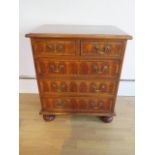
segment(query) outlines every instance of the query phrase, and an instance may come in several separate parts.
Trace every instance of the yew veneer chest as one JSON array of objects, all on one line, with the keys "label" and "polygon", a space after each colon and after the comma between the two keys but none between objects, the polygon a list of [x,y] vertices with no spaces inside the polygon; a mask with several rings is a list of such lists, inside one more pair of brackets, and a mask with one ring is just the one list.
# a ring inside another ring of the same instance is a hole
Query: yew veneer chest
[{"label": "yew veneer chest", "polygon": [[110,122],[115,114],[115,105],[119,83],[125,48],[128,39],[132,39],[133,38],[114,26],[81,26],[69,25],[71,26],[63,25],[43,25],[25,36],[31,39],[33,55],[38,85],[41,104],[41,114],[43,114],[43,118],[48,121],[53,120],[57,114],[80,114],[100,116],[104,122]]}]

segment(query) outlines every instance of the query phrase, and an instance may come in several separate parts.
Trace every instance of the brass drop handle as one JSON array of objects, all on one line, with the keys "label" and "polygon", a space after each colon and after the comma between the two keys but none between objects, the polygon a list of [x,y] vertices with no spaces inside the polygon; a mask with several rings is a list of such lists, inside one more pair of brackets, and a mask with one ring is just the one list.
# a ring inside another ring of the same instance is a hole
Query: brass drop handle
[{"label": "brass drop handle", "polygon": [[57,73],[61,72],[64,68],[64,65],[62,64],[59,65],[59,69],[57,70],[55,70],[55,68],[54,64],[51,64],[50,67],[51,72]]},{"label": "brass drop handle", "polygon": [[97,65],[93,65],[93,70],[94,72],[98,72],[98,66]]},{"label": "brass drop handle", "polygon": [[90,87],[94,90],[96,90],[96,85],[94,84]]},{"label": "brass drop handle", "polygon": [[56,89],[56,92],[61,92],[61,89],[57,88],[57,85],[54,83],[51,84],[52,88]]},{"label": "brass drop handle", "polygon": [[49,49],[53,49],[52,45],[48,44],[47,47]]},{"label": "brass drop handle", "polygon": [[58,70],[55,71],[55,73],[59,73],[63,71],[64,67],[64,64],[60,64]]},{"label": "brass drop handle", "polygon": [[105,86],[106,85],[102,84],[100,86],[100,91],[104,91],[105,90]]},{"label": "brass drop handle", "polygon": [[103,74],[103,72],[108,70],[109,66],[108,68],[108,65],[104,65],[102,69],[102,71],[100,71],[97,65],[93,65],[93,71],[99,74]]},{"label": "brass drop handle", "polygon": [[108,70],[109,66],[108,68],[108,65],[104,65],[103,68],[103,72]]},{"label": "brass drop handle", "polygon": [[[53,83],[51,85],[52,88],[56,89],[57,92],[61,92],[65,88],[65,84],[62,84],[60,87],[60,88],[57,88],[57,86],[56,83]],[[57,88],[57,89],[56,88]]]},{"label": "brass drop handle", "polygon": [[55,71],[55,67],[54,64],[50,64],[50,68],[51,72],[54,72]]},{"label": "brass drop handle", "polygon": [[64,68],[64,64],[60,64],[59,67],[59,72],[61,72]]},{"label": "brass drop handle", "polygon": [[95,45],[94,48],[97,53],[99,50],[99,45]]},{"label": "brass drop handle", "polygon": [[55,83],[53,83],[51,84],[52,88],[56,88],[57,87]]},{"label": "brass drop handle", "polygon": [[94,72],[100,74],[104,74],[102,73],[108,69],[108,66],[107,65],[103,66],[103,71],[100,71],[97,65],[93,65],[93,70]]},{"label": "brass drop handle", "polygon": [[106,45],[103,50],[106,54],[107,53],[110,51],[110,46],[108,45]]},{"label": "brass drop handle", "polygon": [[63,51],[64,50],[64,46],[60,44],[59,43],[56,47],[56,50],[59,51]]},{"label": "brass drop handle", "polygon": [[101,92],[105,89],[105,85],[102,84],[100,87],[100,89],[96,89],[96,85],[94,83],[91,87],[94,92]]}]

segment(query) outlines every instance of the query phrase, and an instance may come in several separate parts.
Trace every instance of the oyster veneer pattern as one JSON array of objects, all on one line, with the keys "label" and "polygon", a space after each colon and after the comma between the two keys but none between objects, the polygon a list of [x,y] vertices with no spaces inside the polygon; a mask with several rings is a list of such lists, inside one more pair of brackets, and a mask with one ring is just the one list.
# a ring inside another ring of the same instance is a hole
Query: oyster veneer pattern
[{"label": "oyster veneer pattern", "polygon": [[54,121],[55,115],[64,114],[80,114],[102,116],[102,120],[105,122],[111,122],[112,118],[115,114],[115,106],[117,94],[121,72],[125,50],[126,44],[128,39],[132,39],[132,37],[114,26],[90,26],[62,25],[45,25],[26,35],[31,41],[36,74],[38,85],[41,104],[41,112],[45,121]]}]

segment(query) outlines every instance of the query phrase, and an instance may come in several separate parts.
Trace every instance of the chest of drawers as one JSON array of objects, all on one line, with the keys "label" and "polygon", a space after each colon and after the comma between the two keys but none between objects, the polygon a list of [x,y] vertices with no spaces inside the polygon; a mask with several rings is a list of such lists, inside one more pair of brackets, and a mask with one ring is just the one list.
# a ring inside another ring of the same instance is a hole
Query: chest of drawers
[{"label": "chest of drawers", "polygon": [[115,113],[115,105],[119,83],[125,48],[128,39],[132,39],[133,38],[117,28],[113,26],[75,26],[47,25],[43,25],[25,36],[31,39],[32,50],[38,85],[41,104],[41,113],[43,116],[44,120],[49,121],[54,120],[55,115],[64,114],[76,114],[100,116],[101,119],[105,122],[111,122]]}]

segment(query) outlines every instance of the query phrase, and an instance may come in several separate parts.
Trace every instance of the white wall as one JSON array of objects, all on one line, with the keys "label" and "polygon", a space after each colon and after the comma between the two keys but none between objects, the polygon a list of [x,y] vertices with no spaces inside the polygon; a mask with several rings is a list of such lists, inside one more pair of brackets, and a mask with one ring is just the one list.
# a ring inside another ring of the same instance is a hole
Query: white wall
[{"label": "white wall", "polygon": [[[34,77],[35,75],[32,57],[30,43],[29,39],[25,38],[24,35],[29,32],[36,27],[43,24],[64,24],[95,25],[113,25],[117,26],[125,31],[130,34],[134,36],[134,0],[20,0],[20,58],[20,62],[19,74],[24,76]],[[134,40],[128,42],[121,79],[134,79]],[[26,91],[24,84],[21,84],[20,87],[21,92]],[[131,86],[129,81],[126,91],[128,91],[128,87],[132,87]],[[37,87],[35,86],[31,85],[31,87]],[[128,94],[135,94],[133,92]],[[28,91],[32,93],[32,90]],[[20,82],[22,83],[22,79]],[[134,88],[131,89],[134,90]]]}]

